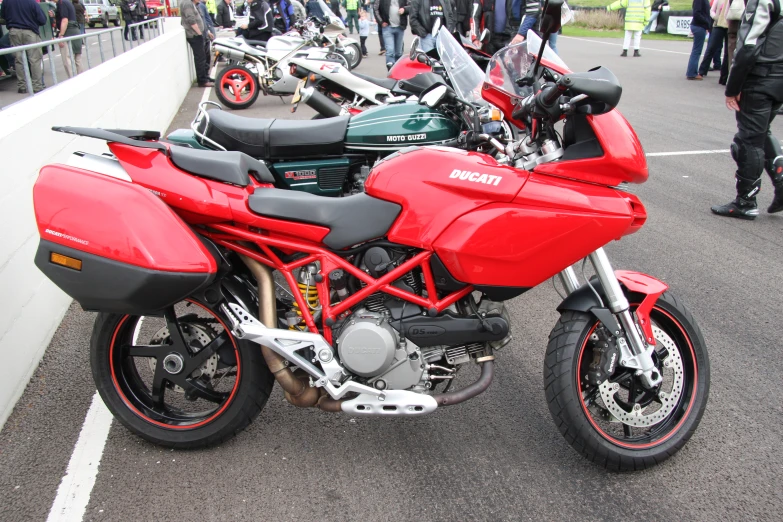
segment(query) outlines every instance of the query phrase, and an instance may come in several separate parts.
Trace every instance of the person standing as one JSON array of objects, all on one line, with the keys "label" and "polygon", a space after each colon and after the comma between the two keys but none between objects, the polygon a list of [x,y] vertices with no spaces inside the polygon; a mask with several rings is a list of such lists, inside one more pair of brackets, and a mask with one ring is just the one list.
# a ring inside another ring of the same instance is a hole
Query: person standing
[{"label": "person standing", "polygon": [[[274,0],[270,3],[273,10],[273,16],[275,21],[278,26],[277,29],[284,33],[290,30],[296,20],[294,8],[291,2],[287,0]],[[279,13],[279,19],[277,16]]]},{"label": "person standing", "polygon": [[85,34],[85,15],[86,9],[83,3],[79,0],[72,0],[73,5],[76,13],[76,20],[81,34]]},{"label": "person standing", "polygon": [[775,192],[772,203],[766,211],[773,213],[783,211],[783,154],[778,140],[771,134],[771,125],[776,115],[783,105],[783,16],[781,12],[781,0],[748,0],[745,12],[738,35],[737,47],[725,91],[727,108],[736,112],[738,131],[731,146],[732,156],[737,163],[736,180],[736,198],[728,203],[711,207],[711,211],[717,215],[752,220],[759,215],[756,198],[760,189],[762,173],[765,169],[772,180]]},{"label": "person standing", "polygon": [[[139,23],[144,21],[147,17],[147,6],[145,0],[137,0],[135,9],[132,16],[134,23]],[[143,26],[139,25],[138,27],[139,35],[140,39],[144,39]]]},{"label": "person standing", "polygon": [[[419,47],[424,53],[436,48],[437,36],[433,34],[433,30],[436,26],[441,27],[445,27],[449,32],[453,32],[455,27],[454,18],[454,11],[451,0],[411,0],[405,11],[408,14],[412,32],[420,38]],[[389,51],[387,44],[387,55]]]},{"label": "person standing", "polygon": [[120,8],[122,13],[125,24],[124,35],[124,40],[129,40],[129,32],[131,40],[137,40],[136,29],[130,27],[134,22],[134,15],[138,1],[139,0],[121,0]]},{"label": "person standing", "polygon": [[387,69],[390,69],[402,55],[405,30],[408,24],[408,15],[406,10],[408,7],[408,0],[375,0],[374,7],[379,26],[382,29],[383,33]]},{"label": "person standing", "polygon": [[621,56],[626,57],[633,37],[634,57],[640,57],[640,44],[643,30],[647,24],[651,17],[651,0],[618,0],[607,7],[607,11],[613,11],[625,8],[625,34]]},{"label": "person standing", "polygon": [[[205,23],[205,29],[204,48],[206,62],[208,71],[210,70],[211,58],[211,40],[216,37],[216,30],[206,6],[205,2],[201,1],[196,6],[198,11]],[[142,29],[140,25],[138,29]]]},{"label": "person standing", "polygon": [[652,24],[656,21],[664,7],[669,5],[668,0],[655,0],[652,5],[651,12],[651,16],[646,26],[643,31],[643,34],[649,34],[651,30]]},{"label": "person standing", "polygon": [[340,0],[331,0],[330,4],[330,8],[334,15],[343,20],[343,18],[341,14],[340,5]]},{"label": "person standing", "polygon": [[361,50],[363,57],[367,57],[368,54],[366,46],[366,41],[370,33],[370,23],[368,17],[367,11],[363,10],[360,14],[359,25],[359,31]]},{"label": "person standing", "polygon": [[217,26],[228,28],[235,26],[235,13],[233,4],[233,0],[223,0],[218,4],[217,11]]},{"label": "person standing", "polygon": [[[9,32],[9,39],[12,47],[37,43],[41,42],[39,27],[46,23],[46,19],[36,0],[4,0],[0,6],[0,18],[4,19]],[[25,51],[30,72],[32,86],[34,94],[44,89],[42,81],[42,52],[40,48]],[[23,94],[28,92],[26,84],[22,53],[18,52],[15,58],[15,70],[17,78],[18,93]]]},{"label": "person standing", "polygon": [[206,59],[204,52],[205,47],[204,43],[206,26],[196,6],[199,0],[181,0],[180,9],[181,24],[185,30],[186,35],[186,39],[192,50],[194,59],[194,66],[199,87],[211,87],[215,84],[209,78]]},{"label": "person standing", "polygon": [[379,39],[380,48],[379,55],[385,55],[386,53],[384,36],[383,35],[383,28],[377,8],[375,7],[375,3],[373,3],[372,6],[376,22],[377,32]]},{"label": "person standing", "polygon": [[241,26],[245,39],[256,40],[266,42],[271,38],[274,24],[272,9],[266,0],[252,0],[250,3],[250,9],[249,22]]},{"label": "person standing", "polygon": [[309,0],[306,5],[307,16],[316,18],[321,21],[326,21],[326,15],[323,10],[318,0]]},{"label": "person standing", "polygon": [[[493,54],[509,44],[520,26],[520,19],[513,16],[514,0],[474,0],[473,4],[470,34],[471,38],[475,44],[485,46],[487,52]],[[485,28],[489,31],[489,43],[478,41]]]},{"label": "person standing", "polygon": [[[59,30],[60,38],[64,37],[77,36],[81,34],[78,27],[75,10],[71,0],[59,0],[57,4],[56,24]],[[73,77],[73,73],[72,58],[76,69],[76,74],[81,74],[84,70],[82,59],[82,48],[83,42],[80,38],[69,42],[59,42],[62,59],[66,74],[69,78]],[[73,54],[71,57],[71,50]]]},{"label": "person standing", "polygon": [[353,34],[355,26],[358,33],[358,12],[359,0],[343,0],[343,4],[346,9],[346,26],[349,30],[351,34]]},{"label": "person standing", "polygon": [[687,80],[701,80],[704,78],[698,72],[699,61],[702,51],[707,30],[710,25],[710,5],[708,0],[693,0],[693,17],[690,26],[694,39],[686,73]]},{"label": "person standing", "polygon": [[707,48],[698,71],[699,75],[703,77],[707,75],[710,68],[710,62],[715,62],[714,70],[720,70],[721,66],[719,61],[726,41],[728,28],[728,21],[726,17],[731,0],[715,0],[712,5],[710,13],[713,22],[707,45]]},{"label": "person standing", "polygon": [[727,16],[728,27],[727,30],[726,44],[724,48],[724,57],[720,73],[719,84],[725,86],[727,82],[729,72],[733,59],[736,47],[737,35],[745,8],[745,0],[730,0],[730,4]]},{"label": "person standing", "polygon": [[210,21],[214,27],[215,18],[217,13],[217,5],[216,0],[206,0],[200,3],[204,4],[208,13],[210,20],[204,19],[205,25],[209,26]]}]

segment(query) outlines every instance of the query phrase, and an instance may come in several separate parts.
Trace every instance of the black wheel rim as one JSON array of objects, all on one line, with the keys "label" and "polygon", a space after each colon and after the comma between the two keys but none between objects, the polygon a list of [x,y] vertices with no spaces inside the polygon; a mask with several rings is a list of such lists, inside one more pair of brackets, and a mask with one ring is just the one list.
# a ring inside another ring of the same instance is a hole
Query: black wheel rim
[{"label": "black wheel rim", "polygon": [[216,312],[200,303],[188,300],[167,309],[163,317],[125,315],[119,322],[112,337],[109,355],[113,382],[124,403],[137,415],[151,424],[170,429],[195,429],[216,420],[232,402],[240,382],[240,356],[236,340]]},{"label": "black wheel rim", "polygon": [[[610,414],[608,405],[604,404],[597,386],[590,385],[584,378],[592,359],[592,346],[595,341],[590,339],[600,326],[596,321],[581,344],[577,361],[577,373],[576,378],[582,409],[591,425],[607,440],[621,447],[637,450],[650,448],[662,444],[676,434],[690,413],[698,384],[698,368],[692,342],[680,321],[664,309],[656,305],[650,315],[653,324],[673,342],[682,363],[682,390],[670,412],[663,419],[647,427],[629,426]],[[653,358],[664,378],[662,385],[653,390],[646,390],[632,372],[619,366],[607,381],[620,385],[616,402],[626,413],[631,413],[634,404],[639,404],[640,410],[652,410],[650,415],[654,415],[657,408],[663,408],[664,399],[658,399],[674,391],[676,369],[667,370],[663,364],[669,350],[658,340]]]}]

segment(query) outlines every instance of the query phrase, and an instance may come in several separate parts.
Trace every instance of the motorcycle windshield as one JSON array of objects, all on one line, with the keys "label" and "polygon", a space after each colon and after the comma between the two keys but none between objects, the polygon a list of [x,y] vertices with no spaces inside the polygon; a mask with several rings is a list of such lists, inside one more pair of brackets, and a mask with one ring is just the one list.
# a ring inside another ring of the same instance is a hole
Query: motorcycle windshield
[{"label": "motorcycle windshield", "polygon": [[[529,30],[525,42],[503,48],[492,57],[488,66],[484,80],[488,83],[512,96],[519,97],[525,97],[532,93],[532,86],[518,86],[516,80],[524,77],[533,66],[540,48],[542,40],[534,31]],[[542,59],[559,68],[563,71],[567,71],[568,67],[558,55],[547,44],[543,53]]]},{"label": "motorcycle windshield", "polygon": [[318,0],[318,3],[323,11],[329,25],[325,27],[325,31],[341,31],[345,30],[345,26],[340,17],[336,15],[330,8],[328,4],[323,0]]},{"label": "motorcycle windshield", "polygon": [[451,81],[451,85],[460,98],[471,102],[485,104],[481,96],[481,89],[484,79],[484,75],[479,67],[447,29],[442,27],[438,32],[437,49],[441,62],[446,70]]}]

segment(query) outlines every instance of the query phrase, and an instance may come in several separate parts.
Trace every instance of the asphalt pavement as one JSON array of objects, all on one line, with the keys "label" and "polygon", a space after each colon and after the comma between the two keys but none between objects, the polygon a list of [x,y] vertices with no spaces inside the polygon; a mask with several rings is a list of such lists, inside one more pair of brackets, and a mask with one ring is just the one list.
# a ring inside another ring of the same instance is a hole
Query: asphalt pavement
[{"label": "asphalt pavement", "polygon": [[[157,30],[148,31],[145,26],[144,31],[145,40],[132,41],[123,39],[124,26],[121,30],[108,33],[96,34],[85,41],[82,53],[82,62],[85,70],[96,66],[144,42],[157,35]],[[53,54],[43,54],[43,74],[45,86],[51,88],[55,83],[51,71],[50,58],[54,56],[55,75],[58,83],[68,80],[61,55],[61,50],[55,42],[53,46]],[[0,77],[0,110],[12,104],[30,97],[26,94],[18,94],[17,78],[13,73],[10,77]],[[86,35],[103,32],[106,28],[100,26],[95,28],[86,28]],[[4,59],[8,55],[0,56],[0,60]]]},{"label": "asphalt pavement", "polygon": [[[645,472],[614,474],[587,462],[567,445],[549,416],[542,385],[543,357],[549,333],[557,319],[558,296],[548,282],[510,302],[514,340],[498,354],[496,379],[487,392],[471,401],[415,419],[361,418],[297,409],[285,402],[277,386],[264,411],[248,429],[220,447],[198,451],[170,451],[145,442],[113,422],[84,520],[100,520],[770,520],[783,520],[783,405],[780,308],[783,291],[783,216],[763,214],[753,223],[712,216],[708,207],[733,197],[733,163],[727,153],[650,156],[650,181],[633,189],[646,206],[650,217],[641,231],[607,247],[615,267],[643,271],[665,280],[690,309],[704,332],[711,360],[712,382],[708,407],[697,432],[683,450],[664,464]],[[48,514],[94,393],[88,361],[88,347],[93,317],[74,305],[63,321],[23,397],[0,434],[0,503],[3,520],[44,520]],[[611,68],[625,86],[619,109],[635,128],[648,154],[727,149],[736,128],[713,72],[702,82],[687,82],[684,77],[690,43],[643,40],[642,58],[620,58],[620,40],[560,38],[560,54],[574,71],[601,65]],[[292,118],[284,99],[262,96],[243,116]],[[370,54],[357,69],[364,74],[383,75],[385,68],[374,34],[368,41]],[[205,90],[193,88],[171,128],[186,127]],[[771,185],[765,175],[759,202],[765,209],[772,196]],[[293,118],[309,118],[314,113],[302,106]],[[783,123],[775,122],[774,131],[783,138]]]}]

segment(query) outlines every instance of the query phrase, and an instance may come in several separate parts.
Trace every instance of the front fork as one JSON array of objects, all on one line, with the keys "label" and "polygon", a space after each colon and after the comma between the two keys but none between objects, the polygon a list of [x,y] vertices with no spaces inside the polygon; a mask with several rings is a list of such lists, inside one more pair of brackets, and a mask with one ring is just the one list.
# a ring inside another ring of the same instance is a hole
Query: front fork
[{"label": "front fork", "polygon": [[[629,303],[603,248],[599,248],[588,257],[601,284],[606,301],[605,306],[615,315],[622,329],[625,333],[625,337],[619,336],[620,332],[613,332],[618,338],[618,347],[620,351],[621,359],[620,364],[625,367],[636,370],[636,374],[641,378],[643,384],[648,388],[652,388],[662,383],[662,377],[652,358],[654,339],[648,344],[641,335],[630,309]],[[559,274],[561,281],[569,294],[578,289],[580,285],[574,269],[571,265]]]}]

